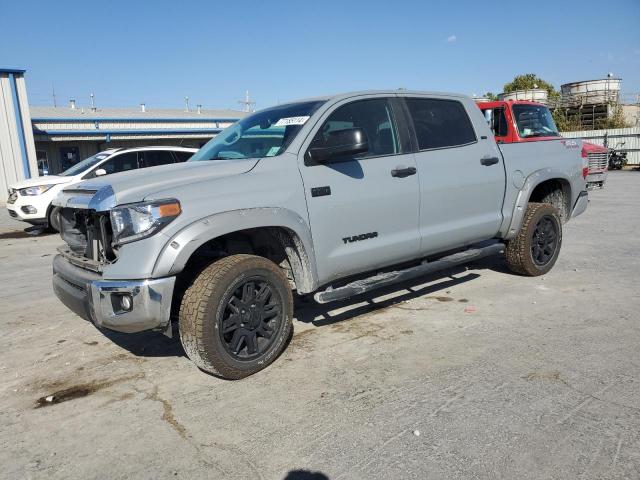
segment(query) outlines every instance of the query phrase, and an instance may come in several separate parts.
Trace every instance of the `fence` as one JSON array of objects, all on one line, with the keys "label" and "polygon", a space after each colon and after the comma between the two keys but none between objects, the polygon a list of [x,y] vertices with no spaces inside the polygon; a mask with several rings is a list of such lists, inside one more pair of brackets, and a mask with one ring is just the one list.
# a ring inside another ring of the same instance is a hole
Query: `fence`
[{"label": "fence", "polygon": [[[561,135],[566,138],[578,138],[599,145],[604,145],[605,134],[607,134],[608,147],[622,151],[627,152],[627,156],[628,164],[640,165],[640,127],[600,130],[561,132]],[[623,141],[625,145],[620,145]]]}]

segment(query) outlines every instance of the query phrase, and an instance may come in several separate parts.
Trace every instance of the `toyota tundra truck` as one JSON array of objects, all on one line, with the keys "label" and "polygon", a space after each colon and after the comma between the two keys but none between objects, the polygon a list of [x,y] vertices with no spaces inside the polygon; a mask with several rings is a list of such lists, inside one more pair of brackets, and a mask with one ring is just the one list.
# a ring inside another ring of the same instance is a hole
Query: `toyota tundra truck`
[{"label": "toyota tundra truck", "polygon": [[293,295],[311,296],[320,304],[344,299],[503,251],[507,266],[519,275],[535,276],[547,273],[557,261],[562,242],[562,224],[585,211],[588,204],[579,141],[564,139],[498,145],[483,115],[470,97],[454,94],[395,91],[373,91],[302,100],[258,111],[222,131],[185,163],[120,173],[67,186],[55,199],[63,244],[53,261],[53,289],[61,301],[80,316],[100,327],[121,332],[161,331],[171,336],[173,319],[186,354],[200,369],[228,379],[239,379],[267,367],[283,350],[292,331]]}]

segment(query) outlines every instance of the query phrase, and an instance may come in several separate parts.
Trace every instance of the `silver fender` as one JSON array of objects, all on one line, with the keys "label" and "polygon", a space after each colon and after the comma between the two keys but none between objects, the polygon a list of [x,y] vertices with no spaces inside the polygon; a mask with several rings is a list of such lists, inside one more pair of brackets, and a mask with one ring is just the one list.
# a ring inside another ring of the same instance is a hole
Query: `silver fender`
[{"label": "silver fender", "polygon": [[549,168],[545,168],[532,173],[526,178],[524,183],[517,196],[514,208],[511,214],[510,221],[507,229],[503,236],[506,241],[514,237],[520,229],[528,203],[532,193],[538,185],[547,180],[554,179],[561,179],[566,181],[569,185],[571,196],[570,203],[567,210],[569,214],[577,196],[577,193],[573,191],[571,178],[564,173],[560,171]]},{"label": "silver fender", "polygon": [[183,270],[191,255],[201,246],[211,240],[226,234],[246,229],[264,227],[280,227],[288,229],[292,233],[293,241],[285,245],[285,250],[291,263],[297,288],[300,293],[308,293],[318,288],[318,281],[315,257],[310,229],[304,219],[289,209],[275,208],[257,208],[229,211],[212,215],[199,220],[187,226],[172,236],[166,243],[157,259],[153,269],[153,278],[175,275]]}]

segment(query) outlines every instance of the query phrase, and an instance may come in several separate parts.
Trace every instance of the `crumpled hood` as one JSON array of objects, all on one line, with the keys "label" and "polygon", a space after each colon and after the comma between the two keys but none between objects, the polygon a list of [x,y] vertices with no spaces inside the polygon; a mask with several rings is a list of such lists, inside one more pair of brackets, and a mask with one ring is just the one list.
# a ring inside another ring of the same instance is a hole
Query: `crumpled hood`
[{"label": "crumpled hood", "polygon": [[16,189],[21,189],[32,186],[43,185],[51,185],[68,183],[72,181],[75,177],[68,177],[62,176],[50,175],[46,176],[36,177],[19,182],[9,185],[9,188]]},{"label": "crumpled hood", "polygon": [[[140,169],[108,175],[84,181],[65,188],[54,201],[54,204],[64,206],[79,206],[84,204],[91,208],[102,210],[118,205],[143,201],[156,192],[182,186],[245,173],[251,170],[260,159],[241,159],[239,160],[219,160],[187,162]],[[94,195],[99,198],[90,199],[85,197]],[[81,199],[78,195],[86,198]]]}]

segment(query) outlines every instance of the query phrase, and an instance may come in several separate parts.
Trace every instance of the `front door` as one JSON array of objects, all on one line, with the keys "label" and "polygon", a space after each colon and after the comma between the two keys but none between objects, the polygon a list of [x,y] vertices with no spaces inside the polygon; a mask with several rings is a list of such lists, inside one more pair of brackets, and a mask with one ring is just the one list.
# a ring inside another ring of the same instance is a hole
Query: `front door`
[{"label": "front door", "polygon": [[418,149],[415,155],[420,173],[421,202],[420,209],[420,225],[422,240],[421,252],[424,256],[494,237],[498,232],[502,219],[501,209],[505,190],[505,174],[502,157],[493,139],[488,138],[489,129],[483,129],[483,133],[477,135],[466,108],[478,108],[474,105],[465,107],[462,102],[455,99],[408,97],[406,103],[413,122]]},{"label": "front door", "polygon": [[387,98],[374,98],[341,103],[326,115],[308,148],[323,147],[332,133],[355,128],[364,130],[368,143],[368,152],[340,157],[316,164],[305,150],[301,167],[320,282],[327,283],[340,277],[354,274],[414,258],[419,253],[419,185],[414,155],[409,151],[407,129],[399,129],[396,121],[398,111],[393,108],[395,100]]}]

